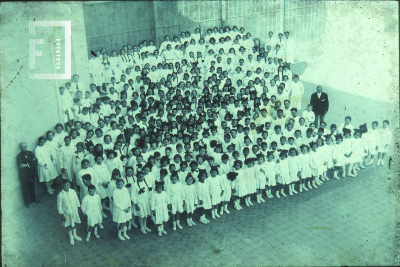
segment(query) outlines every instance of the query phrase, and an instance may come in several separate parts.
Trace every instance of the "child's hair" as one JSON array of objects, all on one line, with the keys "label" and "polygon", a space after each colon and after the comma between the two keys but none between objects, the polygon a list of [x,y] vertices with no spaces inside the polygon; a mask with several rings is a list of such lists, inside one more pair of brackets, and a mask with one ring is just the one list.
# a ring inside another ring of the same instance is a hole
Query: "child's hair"
[{"label": "child's hair", "polygon": [[389,124],[389,120],[384,120],[383,123],[385,123]]},{"label": "child's hair", "polygon": [[181,155],[177,154],[176,154],[173,159],[174,159],[174,160],[178,158],[182,161],[182,159]]},{"label": "child's hair", "polygon": [[319,137],[320,138],[317,138],[316,142],[319,140],[321,140],[321,144],[324,145],[324,140],[323,139]]},{"label": "child's hair", "polygon": [[186,183],[190,177],[191,178],[192,178],[194,182],[194,179],[191,173],[190,173],[186,176],[185,181]]},{"label": "child's hair", "polygon": [[225,154],[224,153],[221,157],[221,160],[229,160],[229,155]]},{"label": "child's hair", "polygon": [[112,172],[112,179],[116,179],[114,178],[119,175],[120,177],[121,174],[119,170],[115,168]]},{"label": "child's hair", "polygon": [[63,185],[71,182],[67,179],[62,179],[62,183]]},{"label": "child's hair", "polygon": [[124,180],[120,178],[116,180],[116,184],[118,184],[120,182],[124,183]]},{"label": "child's hair", "polygon": [[373,120],[372,125],[375,124],[378,126],[379,125],[378,121],[374,121]]},{"label": "child's hair", "polygon": [[181,163],[180,161],[180,167],[186,166],[187,168],[188,164],[186,161],[182,161]]},{"label": "child's hair", "polygon": [[100,158],[103,160],[104,160],[103,156],[99,154],[95,156],[94,155],[94,160],[98,160],[96,159]]},{"label": "child's hair", "polygon": [[86,180],[90,182],[91,182],[92,178],[90,174],[86,174],[82,176],[82,180]]},{"label": "child's hair", "polygon": [[81,161],[81,165],[82,167],[85,163],[89,163],[89,160],[88,159],[84,159]]},{"label": "child's hair", "polygon": [[336,141],[340,139],[341,140],[343,140],[343,136],[340,134],[339,134],[335,136],[336,140]]},{"label": "child's hair", "polygon": [[346,116],[345,119],[345,120],[349,119],[351,122],[351,117],[350,116]]},{"label": "child's hair", "polygon": [[170,177],[172,178],[173,177],[177,177],[175,178],[179,179],[178,174],[178,172],[176,171],[174,171],[172,172]]},{"label": "child's hair", "polygon": [[240,164],[240,167],[242,167],[243,163],[241,160],[235,160],[234,163],[234,165],[239,164]]},{"label": "child's hair", "polygon": [[296,152],[296,155],[298,155],[298,150],[297,152],[296,148],[293,147],[289,149],[289,152],[294,151]]},{"label": "child's hair", "polygon": [[55,127],[53,128],[56,129],[59,127],[61,127],[63,131],[64,129],[64,128],[62,124],[61,123],[57,123]]},{"label": "child's hair", "polygon": [[131,166],[127,166],[125,169],[125,174],[126,174],[128,169],[131,169],[133,172],[133,167]]}]

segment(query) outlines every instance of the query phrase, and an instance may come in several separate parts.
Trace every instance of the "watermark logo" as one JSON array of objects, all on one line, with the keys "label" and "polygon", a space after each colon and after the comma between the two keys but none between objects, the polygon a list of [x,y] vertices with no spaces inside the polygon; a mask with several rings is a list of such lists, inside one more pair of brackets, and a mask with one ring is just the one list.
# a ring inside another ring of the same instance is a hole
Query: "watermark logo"
[{"label": "watermark logo", "polygon": [[[64,27],[64,52],[62,45],[62,38],[60,35],[52,40],[54,43],[54,48],[49,49],[52,51],[51,56],[55,71],[56,70],[60,70],[62,65],[65,73],[30,73],[29,79],[71,79],[71,21],[29,21],[29,34],[34,35],[36,34],[36,27]],[[42,50],[36,50],[36,45],[45,45],[45,39],[29,39],[29,68],[32,70],[36,69],[36,61],[37,57],[42,57],[43,55]],[[53,37],[48,37],[47,41],[52,38]]]}]

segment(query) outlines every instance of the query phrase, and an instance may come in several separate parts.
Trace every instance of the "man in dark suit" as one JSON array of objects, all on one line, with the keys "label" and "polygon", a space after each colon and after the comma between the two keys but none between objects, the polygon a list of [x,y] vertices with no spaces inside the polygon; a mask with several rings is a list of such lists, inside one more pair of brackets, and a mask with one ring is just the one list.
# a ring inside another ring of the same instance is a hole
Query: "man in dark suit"
[{"label": "man in dark suit", "polygon": [[315,114],[315,126],[317,129],[319,128],[318,119],[320,123],[324,122],[324,118],[327,113],[329,108],[329,104],[328,95],[321,90],[323,90],[322,86],[317,86],[316,91],[318,92],[313,93],[311,96],[310,103],[313,107],[312,110]]},{"label": "man in dark suit", "polygon": [[24,200],[26,207],[29,207],[32,202],[38,203],[41,202],[37,199],[35,191],[35,180],[38,174],[37,169],[37,160],[32,152],[27,150],[27,145],[24,141],[19,145],[21,152],[17,156],[17,161],[19,172],[19,176],[21,184],[22,192]]}]

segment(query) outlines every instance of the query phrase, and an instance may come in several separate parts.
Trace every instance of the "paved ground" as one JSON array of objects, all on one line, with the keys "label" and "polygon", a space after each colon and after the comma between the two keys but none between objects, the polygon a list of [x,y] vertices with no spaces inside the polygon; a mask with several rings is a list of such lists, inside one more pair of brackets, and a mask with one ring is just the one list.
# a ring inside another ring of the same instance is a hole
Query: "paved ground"
[{"label": "paved ground", "polygon": [[[82,241],[73,246],[69,245],[67,232],[62,227],[56,211],[56,195],[43,195],[43,203],[25,210],[20,214],[26,219],[20,221],[20,230],[14,233],[13,240],[17,240],[19,253],[7,259],[13,262],[12,266],[129,266],[133,265],[148,266],[162,265],[167,266],[246,266],[341,265],[394,265],[395,197],[387,192],[394,180],[389,179],[382,173],[383,167],[372,166],[360,172],[357,178],[346,178],[339,181],[331,179],[318,188],[296,196],[269,200],[265,203],[238,211],[231,209],[231,214],[225,215],[206,226],[201,224],[190,228],[183,222],[184,230],[173,232],[167,224],[168,235],[161,238],[156,235],[155,226],[151,225],[152,233],[145,236],[137,230],[130,231],[131,241],[120,242],[112,231],[114,226],[110,219],[104,220],[105,229],[99,231],[101,238],[97,240],[93,238],[89,243]],[[85,219],[77,232],[81,237],[85,236]]]},{"label": "paved ground", "polygon": [[[266,203],[256,204],[239,212],[230,207],[231,214],[225,215],[206,226],[199,223],[194,227],[189,228],[186,223],[182,223],[184,230],[173,232],[170,224],[165,227],[169,234],[161,238],[157,236],[155,226],[149,225],[153,232],[145,236],[135,229],[129,232],[131,241],[119,241],[113,231],[114,225],[111,219],[104,220],[105,229],[99,231],[101,238],[97,240],[93,236],[90,242],[76,242],[75,246],[70,246],[67,232],[63,228],[56,209],[56,195],[42,194],[42,203],[19,211],[20,218],[11,229],[19,229],[3,231],[3,243],[7,245],[7,250],[3,256],[4,266],[193,266],[284,266],[305,265],[309,266],[344,265],[396,265],[395,247],[400,244],[398,235],[395,236],[398,210],[394,191],[399,189],[394,177],[387,166],[378,168],[375,164],[360,172],[358,177],[339,180],[331,179],[318,188],[292,197],[269,199]],[[372,120],[367,116],[374,114],[380,122],[392,107],[383,106],[370,99],[365,99],[326,88],[332,103],[327,123],[339,123],[348,114],[357,114],[356,126]],[[316,85],[305,83],[305,95],[310,95],[315,89]],[[82,224],[78,228],[78,234],[84,239],[86,221],[82,218]],[[391,169],[398,167],[392,162]],[[194,221],[198,221],[197,213]]]}]

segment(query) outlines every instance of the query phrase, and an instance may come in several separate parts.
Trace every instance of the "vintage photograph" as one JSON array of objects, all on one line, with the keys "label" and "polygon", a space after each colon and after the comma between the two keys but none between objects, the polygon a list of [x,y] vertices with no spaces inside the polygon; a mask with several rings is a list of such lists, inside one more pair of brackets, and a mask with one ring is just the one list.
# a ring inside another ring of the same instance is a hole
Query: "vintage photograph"
[{"label": "vintage photograph", "polygon": [[4,2],[0,4],[0,30],[3,37],[0,42],[2,266],[367,266],[400,266],[400,223],[399,212],[400,190],[399,61],[399,5],[397,1],[229,0],[149,1]]}]

